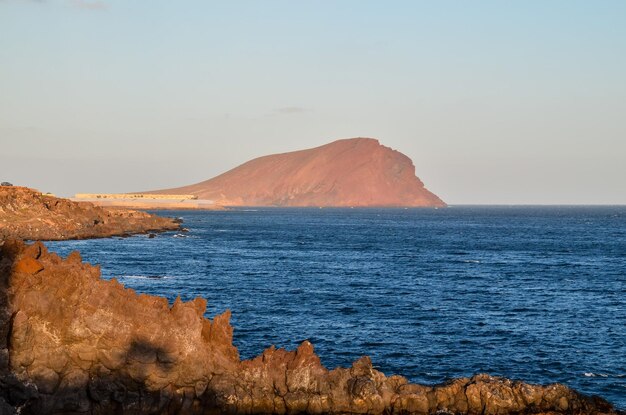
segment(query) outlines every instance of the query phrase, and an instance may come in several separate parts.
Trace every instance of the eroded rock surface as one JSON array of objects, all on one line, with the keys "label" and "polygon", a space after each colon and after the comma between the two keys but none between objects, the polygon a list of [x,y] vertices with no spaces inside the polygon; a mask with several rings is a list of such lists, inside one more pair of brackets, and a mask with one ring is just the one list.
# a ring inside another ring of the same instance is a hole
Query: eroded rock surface
[{"label": "eroded rock surface", "polygon": [[180,224],[174,219],[149,214],[144,212],[121,209],[97,207],[90,203],[83,202],[79,203],[65,199],[42,194],[35,190],[23,187],[0,187],[0,240],[10,237],[31,240],[55,240],[92,238],[180,229]]},{"label": "eroded rock surface", "polygon": [[222,206],[323,206],[346,207],[381,206],[446,206],[443,201],[425,188],[423,183],[415,176],[415,167],[409,157],[379,143],[375,138],[354,138],[336,141],[316,148],[256,158],[212,179],[192,185],[174,189],[160,190],[149,193],[192,194],[202,199],[209,199]]},{"label": "eroded rock surface", "polygon": [[585,397],[563,385],[538,386],[482,375],[459,379],[437,386],[411,384],[401,376],[386,376],[373,368],[369,358],[363,357],[348,368],[329,370],[322,366],[310,343],[305,341],[294,352],[271,347],[254,359],[241,361],[233,344],[228,312],[209,320],[203,317],[207,302],[199,298],[187,303],[177,300],[171,307],[164,298],[138,294],[117,282],[101,280],[99,268],[83,263],[77,252],[64,259],[48,252],[42,243],[28,244],[8,239],[1,248],[0,267],[0,329],[0,413],[43,414],[55,413],[208,414],[292,413],[421,414],[447,413],[481,415],[510,414],[617,414],[603,399]]}]

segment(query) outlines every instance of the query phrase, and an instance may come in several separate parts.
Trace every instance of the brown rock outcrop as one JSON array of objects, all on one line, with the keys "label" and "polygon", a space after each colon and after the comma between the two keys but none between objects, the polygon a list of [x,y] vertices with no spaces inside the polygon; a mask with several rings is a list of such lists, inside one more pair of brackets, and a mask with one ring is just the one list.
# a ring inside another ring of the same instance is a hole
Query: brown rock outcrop
[{"label": "brown rock outcrop", "polygon": [[165,298],[137,294],[114,280],[106,281],[99,278],[99,269],[82,262],[78,253],[71,254],[64,260],[48,252],[40,242],[30,245],[9,239],[0,249],[0,414],[19,410],[20,414],[78,413],[105,414],[121,413],[140,414],[219,414],[283,413],[426,414],[445,413],[480,415],[515,414],[617,414],[610,404],[599,398],[588,398],[562,385],[537,386],[483,375],[459,379],[435,387],[411,384],[401,376],[386,376],[373,368],[369,358],[363,357],[348,368],[329,370],[322,366],[310,343],[305,341],[294,351],[270,348],[254,359],[241,361],[234,346],[228,312],[209,320],[204,318],[206,302],[199,298],[187,303],[177,300],[171,307]]},{"label": "brown rock outcrop", "polygon": [[23,187],[0,187],[0,240],[10,237],[32,240],[55,240],[92,238],[180,229],[180,224],[174,219],[153,215],[143,212],[129,210],[97,207],[90,203],[84,202],[79,203],[65,199],[47,195],[43,195],[35,190]]},{"label": "brown rock outcrop", "polygon": [[189,186],[143,193],[192,194],[224,206],[326,206],[331,207],[396,206],[412,207],[427,206],[446,206],[443,201],[426,189],[415,173],[415,166],[406,155],[381,145],[377,140],[369,138],[355,138],[336,141],[316,148],[256,158],[212,179]]}]

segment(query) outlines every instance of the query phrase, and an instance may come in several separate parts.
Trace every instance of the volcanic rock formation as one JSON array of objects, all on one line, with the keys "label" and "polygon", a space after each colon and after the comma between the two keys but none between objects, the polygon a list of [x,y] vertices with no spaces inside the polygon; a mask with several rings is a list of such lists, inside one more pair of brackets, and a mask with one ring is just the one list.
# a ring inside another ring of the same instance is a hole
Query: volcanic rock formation
[{"label": "volcanic rock formation", "polygon": [[415,166],[406,155],[381,145],[377,140],[369,138],[354,138],[336,141],[316,148],[256,158],[212,179],[196,184],[173,189],[154,191],[150,193],[193,194],[202,199],[209,199],[220,205],[229,206],[334,206],[338,207],[377,206],[446,206],[443,201],[426,189],[415,173]]},{"label": "volcanic rock formation", "polygon": [[294,351],[271,348],[252,360],[241,361],[233,344],[228,312],[209,320],[203,317],[207,301],[199,298],[187,303],[177,300],[171,307],[165,298],[137,294],[114,280],[101,280],[99,268],[84,264],[76,251],[64,260],[47,251],[41,243],[30,245],[8,239],[0,249],[0,413],[41,414],[59,413],[128,414],[306,413],[433,414],[438,413],[482,415],[509,414],[617,414],[615,410],[601,398],[588,398],[562,385],[536,386],[483,375],[459,379],[437,386],[411,384],[401,376],[386,376],[373,368],[368,357],[357,360],[350,368],[329,370],[322,366],[310,343],[305,341]]},{"label": "volcanic rock formation", "polygon": [[38,191],[23,187],[0,187],[0,240],[10,237],[33,240],[53,240],[93,238],[180,229],[180,225],[175,219],[162,217],[142,212],[129,210],[97,207],[90,203],[84,202],[78,203],[48,195],[43,195]]}]

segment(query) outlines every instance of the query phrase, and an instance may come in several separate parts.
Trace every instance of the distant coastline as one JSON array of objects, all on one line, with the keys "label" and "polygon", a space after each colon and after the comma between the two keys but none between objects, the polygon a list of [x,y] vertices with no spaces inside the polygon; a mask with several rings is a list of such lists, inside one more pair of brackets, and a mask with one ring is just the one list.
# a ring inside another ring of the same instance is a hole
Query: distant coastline
[{"label": "distant coastline", "polygon": [[86,193],[79,193],[69,200],[81,203],[88,202],[100,207],[118,207],[135,209],[162,210],[175,210],[179,209],[188,210],[224,210],[223,206],[216,204],[213,200],[199,199],[193,195],[142,194],[144,193],[122,194],[108,194]]}]

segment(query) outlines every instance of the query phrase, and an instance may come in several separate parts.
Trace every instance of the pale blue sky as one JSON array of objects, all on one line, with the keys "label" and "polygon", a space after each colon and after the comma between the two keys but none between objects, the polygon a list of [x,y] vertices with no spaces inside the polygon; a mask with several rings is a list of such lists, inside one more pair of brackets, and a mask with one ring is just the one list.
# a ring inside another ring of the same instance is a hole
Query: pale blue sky
[{"label": "pale blue sky", "polygon": [[0,178],[66,196],[78,192],[120,192],[169,187],[202,181],[256,156],[317,146],[336,139],[359,136],[375,137],[412,158],[425,185],[450,204],[475,203],[626,203],[626,1],[222,1],[174,1],[0,0]]}]

